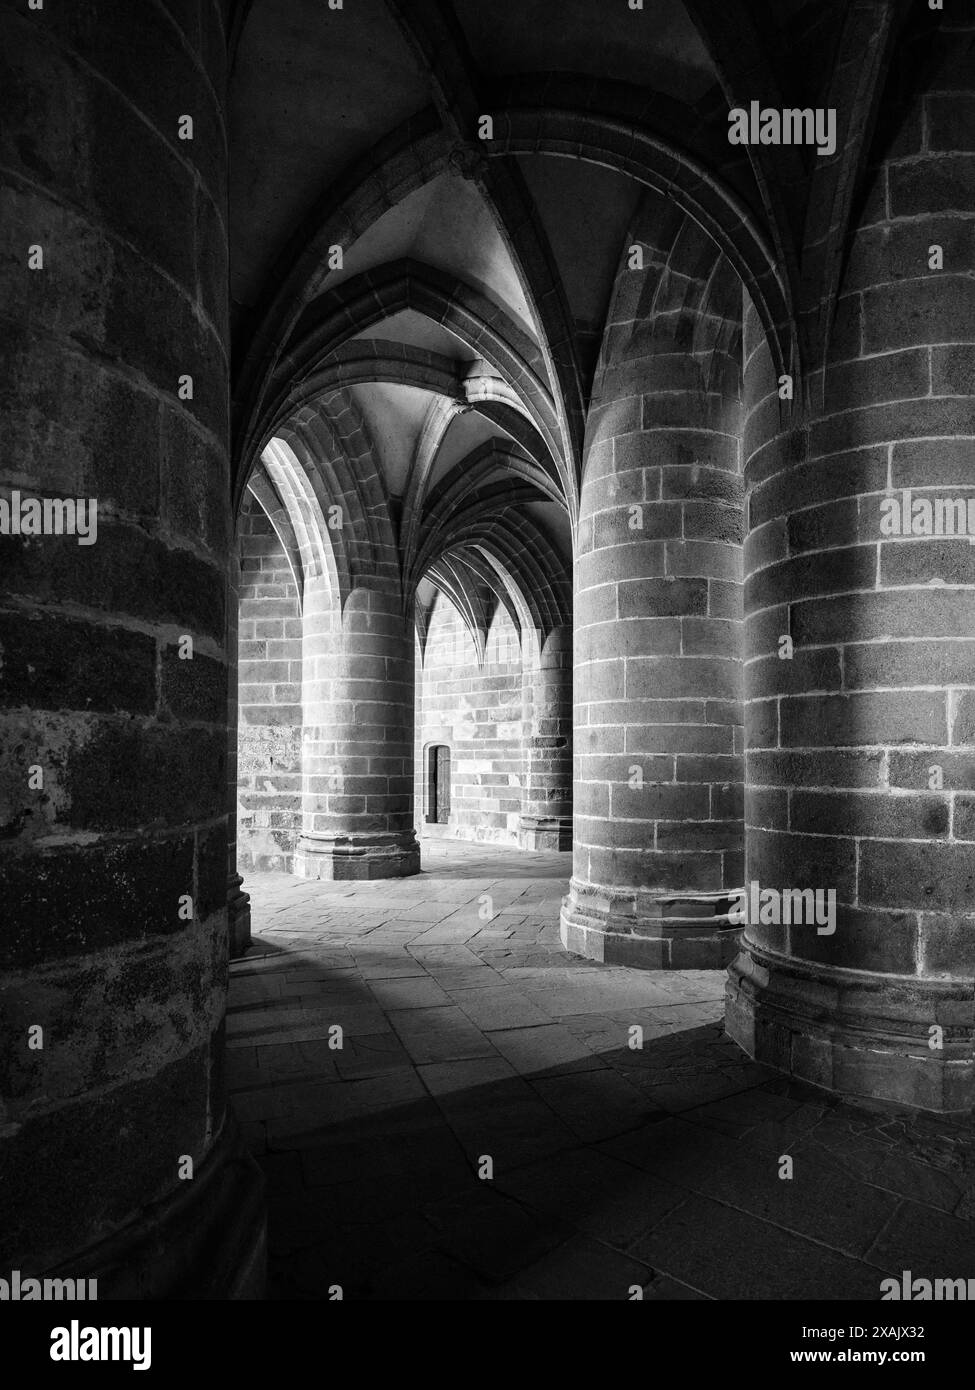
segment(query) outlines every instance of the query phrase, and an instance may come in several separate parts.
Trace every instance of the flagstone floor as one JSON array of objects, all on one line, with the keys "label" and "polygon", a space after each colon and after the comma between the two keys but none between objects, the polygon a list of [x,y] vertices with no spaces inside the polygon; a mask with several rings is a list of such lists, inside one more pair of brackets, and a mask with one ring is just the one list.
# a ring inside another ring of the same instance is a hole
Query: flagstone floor
[{"label": "flagstone floor", "polygon": [[238,1116],[268,1182],[271,1298],[323,1299],[338,1287],[344,1298],[373,1300],[878,1299],[884,1277],[975,1278],[975,1139],[971,1125],[880,1106],[847,1103],[758,1067],[722,1034],[723,972],[640,972],[582,962],[561,951],[556,924],[572,857],[460,843],[424,841],[422,874],[403,881],[329,884],[270,874],[249,878],[255,946],[233,967],[228,1025],[230,1083]]}]

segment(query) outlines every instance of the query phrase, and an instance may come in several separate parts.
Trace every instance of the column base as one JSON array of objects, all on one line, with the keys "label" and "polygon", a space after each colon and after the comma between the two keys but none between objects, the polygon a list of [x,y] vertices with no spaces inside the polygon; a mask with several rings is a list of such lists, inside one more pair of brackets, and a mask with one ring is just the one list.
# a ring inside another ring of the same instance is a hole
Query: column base
[{"label": "column base", "polygon": [[242,958],[252,943],[250,901],[249,896],[242,888],[243,880],[240,874],[230,876],[228,884],[228,930],[230,959]]},{"label": "column base", "polygon": [[304,837],[299,840],[294,862],[294,874],[301,877],[332,881],[384,879],[410,876],[420,872],[420,849],[414,829],[407,832]]},{"label": "column base", "polygon": [[100,1243],[48,1270],[30,1273],[36,1277],[97,1280],[97,1301],[140,1300],[258,1300],[264,1298],[266,1279],[266,1221],[263,1174],[258,1164],[244,1147],[236,1121],[229,1111],[223,1131],[192,1180],[181,1183],[175,1194],[143,1210],[136,1219]]},{"label": "column base", "polygon": [[[975,1107],[975,991],[970,980],[922,980],[826,967],[772,954],[744,940],[741,951],[728,972],[726,1033],[756,1061],[833,1092],[885,1101],[937,1112],[966,1112]],[[942,1030],[940,1049],[931,1047],[935,1025]]]},{"label": "column base", "polygon": [[563,852],[572,850],[572,816],[539,816],[521,815],[518,825],[518,844],[520,849],[531,851],[552,851]]},{"label": "column base", "polygon": [[562,906],[559,937],[568,952],[603,963],[652,970],[725,969],[734,958],[739,946],[742,928],[727,921],[731,901],[728,893],[667,894],[603,889],[573,879]]}]

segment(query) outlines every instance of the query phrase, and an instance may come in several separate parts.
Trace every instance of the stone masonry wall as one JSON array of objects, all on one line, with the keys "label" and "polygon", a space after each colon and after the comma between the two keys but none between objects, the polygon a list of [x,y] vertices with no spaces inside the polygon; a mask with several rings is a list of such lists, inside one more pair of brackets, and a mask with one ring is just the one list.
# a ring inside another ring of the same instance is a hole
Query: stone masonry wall
[{"label": "stone masonry wall", "polygon": [[[518,844],[518,823],[522,805],[523,747],[522,666],[518,633],[508,614],[501,609],[489,629],[483,666],[478,670],[473,642],[455,607],[439,600],[433,614],[418,690],[416,761],[416,824],[420,835],[512,844]],[[426,749],[433,743],[446,743],[451,749],[451,794],[449,822],[446,827],[426,822]]]},{"label": "stone masonry wall", "polygon": [[281,544],[260,504],[251,497],[243,506],[240,527],[241,574],[239,616],[238,845],[239,872],[290,871],[301,826],[302,624],[297,587]]}]

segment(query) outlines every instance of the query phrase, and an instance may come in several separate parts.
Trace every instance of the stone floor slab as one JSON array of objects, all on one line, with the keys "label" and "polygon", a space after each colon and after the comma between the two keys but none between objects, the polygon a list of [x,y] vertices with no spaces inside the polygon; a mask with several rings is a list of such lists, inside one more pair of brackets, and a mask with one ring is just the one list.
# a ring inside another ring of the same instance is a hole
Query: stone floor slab
[{"label": "stone floor slab", "polygon": [[[975,1144],[971,1123],[835,1098],[752,1063],[722,1032],[723,972],[631,972],[565,955],[556,928],[571,858],[453,842],[423,843],[424,873],[400,882],[326,883],[265,874],[248,880],[256,946],[231,967],[227,1073],[245,1142],[264,1168],[268,1186],[271,1296],[321,1300],[339,1283],[345,1298],[439,1300],[879,1299],[879,1279],[907,1268],[920,1277],[970,1277],[975,1271]],[[793,1178],[778,1177],[783,1155],[793,1158]],[[477,915],[487,894],[493,920]]]}]

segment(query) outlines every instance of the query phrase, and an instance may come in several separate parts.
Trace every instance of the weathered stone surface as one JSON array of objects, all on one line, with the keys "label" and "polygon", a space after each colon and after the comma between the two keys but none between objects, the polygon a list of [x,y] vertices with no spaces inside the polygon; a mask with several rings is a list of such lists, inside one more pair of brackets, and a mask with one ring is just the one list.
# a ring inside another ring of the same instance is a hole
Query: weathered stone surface
[{"label": "weathered stone surface", "polygon": [[[957,182],[966,158],[940,155],[936,142],[908,159],[894,147],[883,166],[890,192],[884,207],[866,210],[847,272],[847,288],[862,296],[859,334],[839,333],[830,344],[825,397],[805,420],[793,406],[777,421],[762,406],[774,398],[774,374],[766,346],[759,346],[749,367],[745,461],[754,524],[778,528],[785,548],[749,544],[746,598],[751,638],[747,678],[750,777],[762,786],[748,804],[746,879],[770,886],[811,885],[836,894],[834,931],[749,923],[729,984],[729,1032],[757,1058],[826,1088],[935,1110],[966,1111],[975,1099],[975,984],[972,972],[971,864],[967,844],[972,666],[965,649],[975,573],[967,540],[881,530],[883,497],[967,498],[970,480],[959,460],[971,452],[957,437],[971,428],[972,382],[964,374],[973,328],[956,237],[973,213]],[[967,113],[968,97],[928,95],[915,101],[943,114],[947,103]],[[794,660],[777,662],[777,632],[792,635]],[[965,120],[938,122],[945,141],[958,140]],[[941,271],[929,265],[931,244],[942,245],[949,257]],[[878,469],[875,443],[883,439],[890,470]]]},{"label": "weathered stone surface", "polygon": [[[14,114],[0,138],[3,191],[4,401],[3,493],[88,500],[98,509],[88,544],[67,533],[0,536],[4,606],[0,629],[0,697],[15,737],[3,764],[2,963],[2,1223],[6,1258],[26,1270],[99,1274],[101,1295],[161,1297],[208,1286],[240,1295],[260,1289],[259,1179],[234,1147],[226,1119],[221,1063],[227,966],[226,653],[228,450],[226,297],[201,309],[195,232],[200,202],[225,208],[227,164],[219,94],[196,54],[205,0],[186,4],[193,27],[184,42],[156,5],[143,14],[111,0],[77,6],[2,7],[4,85]],[[226,284],[226,223],[208,233],[208,285]],[[195,1210],[183,1161],[193,1160],[210,1213]],[[186,108],[195,112],[194,143],[179,142],[176,121]],[[183,373],[195,380],[192,400],[176,394]],[[27,269],[32,245],[44,251],[44,269]],[[175,650],[189,637],[195,659],[180,663]],[[43,1049],[28,1046],[34,1027],[43,1028]]]},{"label": "weathered stone surface", "polygon": [[[621,275],[610,312],[610,332],[587,430],[586,451],[598,461],[584,472],[576,565],[574,687],[577,758],[574,786],[574,876],[562,914],[565,947],[597,960],[653,969],[722,966],[733,954],[735,936],[718,899],[742,880],[740,810],[729,810],[729,793],[742,782],[741,627],[720,586],[740,586],[743,524],[737,454],[730,442],[739,430],[740,390],[734,355],[737,327],[732,317],[723,322],[710,298],[732,274],[712,246],[707,274],[680,264],[681,248],[690,255],[686,224],[674,230],[676,249],[654,243],[656,206],[649,201],[639,235],[651,256],[671,254],[674,291],[683,297],[679,319],[663,288],[648,322],[635,300],[642,277]],[[724,396],[709,391],[698,370],[686,370],[669,392],[613,400],[624,364],[633,392],[647,391],[659,366],[682,360],[680,337],[697,314],[712,366],[727,360]],[[701,894],[693,927],[676,911],[671,928],[661,923],[675,894]],[[712,723],[708,701],[722,702],[733,714]],[[665,701],[681,711],[678,722],[667,720]]]}]

